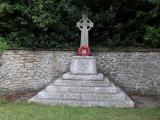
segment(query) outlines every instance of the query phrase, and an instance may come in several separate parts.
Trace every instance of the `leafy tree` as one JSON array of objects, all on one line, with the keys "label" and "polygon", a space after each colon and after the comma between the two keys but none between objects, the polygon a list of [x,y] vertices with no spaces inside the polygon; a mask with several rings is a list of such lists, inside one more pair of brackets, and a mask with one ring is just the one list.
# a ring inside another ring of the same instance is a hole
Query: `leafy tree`
[{"label": "leafy tree", "polygon": [[159,22],[160,16],[160,1],[158,0],[147,0],[151,3],[153,3],[154,7],[147,13],[142,13],[147,17],[145,18],[149,21],[145,28],[146,28],[146,32],[144,38],[145,44],[148,46],[155,48],[160,47],[160,20]]},{"label": "leafy tree", "polygon": [[[130,46],[141,47],[160,47],[158,46],[152,45],[147,42],[149,37],[146,37],[149,32],[149,28],[159,29],[160,23],[160,5],[159,0],[20,0],[16,1],[10,0],[1,0],[0,3],[0,36],[4,38],[7,43],[11,45],[15,44],[17,48],[18,47],[41,48],[76,48],[79,46],[80,38],[80,34],[79,30],[75,26],[76,22],[80,19],[83,12],[87,13],[92,20],[95,24],[95,26],[90,32],[90,43],[92,46],[111,47],[126,47]],[[151,41],[154,42],[155,40]]]}]

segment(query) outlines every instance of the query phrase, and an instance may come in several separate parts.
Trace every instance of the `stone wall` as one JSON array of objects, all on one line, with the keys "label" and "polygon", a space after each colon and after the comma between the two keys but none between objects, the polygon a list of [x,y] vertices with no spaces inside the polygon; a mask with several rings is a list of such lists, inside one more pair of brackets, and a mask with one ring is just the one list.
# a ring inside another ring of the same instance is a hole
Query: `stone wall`
[{"label": "stone wall", "polygon": [[[69,71],[70,61],[71,57],[76,53],[72,51],[41,51],[19,50],[7,50],[2,56],[3,65],[1,69],[2,78],[0,80],[0,88],[4,88],[8,92],[22,91],[27,91],[31,90],[33,91],[37,91],[43,88],[59,77],[64,73]],[[153,95],[160,96],[160,52],[96,52],[92,53],[97,57],[97,65],[98,71],[103,73],[107,76],[116,84],[122,88],[129,93],[149,95]]]},{"label": "stone wall", "polygon": [[160,52],[106,52],[108,53],[104,52],[102,53],[98,53],[97,56],[97,62],[100,73],[101,72],[105,74],[108,74],[110,77],[115,83],[116,84],[120,86],[130,93],[140,94],[149,95],[156,95],[160,96]]}]

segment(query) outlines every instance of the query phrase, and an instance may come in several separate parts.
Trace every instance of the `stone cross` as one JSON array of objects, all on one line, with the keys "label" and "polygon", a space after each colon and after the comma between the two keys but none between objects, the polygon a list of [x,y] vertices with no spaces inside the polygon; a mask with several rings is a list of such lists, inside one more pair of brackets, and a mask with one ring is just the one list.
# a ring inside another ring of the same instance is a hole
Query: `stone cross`
[{"label": "stone cross", "polygon": [[81,31],[81,45],[89,46],[87,45],[89,44],[88,37],[88,31],[93,27],[93,23],[89,18],[88,20],[88,16],[85,14],[83,14],[82,18],[79,22],[78,21],[76,25]]}]

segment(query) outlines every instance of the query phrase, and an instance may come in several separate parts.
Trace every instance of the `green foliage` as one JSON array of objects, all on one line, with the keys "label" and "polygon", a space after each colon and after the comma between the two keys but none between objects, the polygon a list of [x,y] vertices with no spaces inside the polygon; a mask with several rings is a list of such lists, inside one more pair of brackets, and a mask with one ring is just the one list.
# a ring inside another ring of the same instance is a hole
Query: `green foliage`
[{"label": "green foliage", "polygon": [[0,53],[2,53],[8,46],[8,45],[4,38],[2,37],[0,37]]},{"label": "green foliage", "polygon": [[159,22],[160,16],[160,1],[158,0],[147,0],[151,3],[152,3],[153,6],[152,7],[149,11],[142,11],[138,12],[137,16],[139,19],[143,19],[143,21],[141,22],[143,22],[145,26],[144,29],[145,27],[144,41],[145,45],[153,48],[159,48],[160,46],[160,20]]},{"label": "green foliage", "polygon": [[146,31],[145,38],[146,44],[147,44],[152,47],[160,47],[160,26],[159,28],[153,27],[148,26],[147,28],[146,26]]},{"label": "green foliage", "polygon": [[[46,31],[50,28],[48,27],[51,26],[55,21],[54,13],[53,13],[50,11],[48,10],[50,10],[49,5],[51,5],[55,2],[54,1],[48,0],[34,0],[36,1],[32,1],[32,3],[27,5],[28,6],[21,4],[16,5],[15,9],[16,11],[20,11],[22,16],[18,16],[17,20],[19,21],[21,25],[25,25],[29,24],[29,22],[33,23],[35,26],[36,27],[42,30]],[[25,18],[23,17],[27,17],[27,19]],[[29,20],[31,21],[28,21]]]},{"label": "green foliage", "polygon": [[75,23],[80,19],[82,14],[84,11],[88,14],[90,18],[95,24],[94,28],[90,32],[90,43],[92,46],[111,47],[153,47],[148,44],[144,38],[147,33],[145,26],[158,27],[160,26],[160,5],[159,0],[26,0],[18,0],[20,1],[6,0],[4,1],[0,0],[0,24],[1,28],[0,30],[0,34],[6,41],[10,45],[16,44],[16,47],[42,48],[76,48],[79,46],[80,38],[80,31],[76,28]]},{"label": "green foliage", "polygon": [[158,0],[147,0],[152,3],[160,4],[160,1]]}]

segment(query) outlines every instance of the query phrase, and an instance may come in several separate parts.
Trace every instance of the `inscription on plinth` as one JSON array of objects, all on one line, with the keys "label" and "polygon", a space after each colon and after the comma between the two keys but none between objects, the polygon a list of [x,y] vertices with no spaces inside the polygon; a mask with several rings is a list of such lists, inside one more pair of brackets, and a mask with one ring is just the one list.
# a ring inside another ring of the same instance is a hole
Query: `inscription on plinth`
[{"label": "inscription on plinth", "polygon": [[78,70],[81,72],[87,72],[89,68],[89,61],[85,59],[82,59],[77,61],[78,66]]},{"label": "inscription on plinth", "polygon": [[71,63],[71,67],[70,70],[71,74],[97,74],[96,65],[96,61],[95,57],[91,56],[74,56],[72,59]]}]

